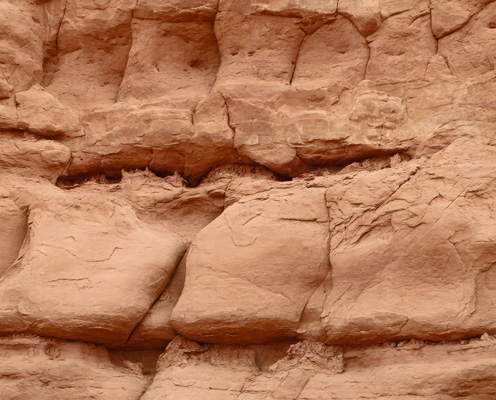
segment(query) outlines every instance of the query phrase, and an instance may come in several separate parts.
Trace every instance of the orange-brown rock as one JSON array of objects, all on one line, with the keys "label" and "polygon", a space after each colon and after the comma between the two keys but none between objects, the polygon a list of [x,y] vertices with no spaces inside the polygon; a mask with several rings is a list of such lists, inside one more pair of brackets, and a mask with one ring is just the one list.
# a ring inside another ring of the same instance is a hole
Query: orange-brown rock
[{"label": "orange-brown rock", "polygon": [[496,393],[495,344],[496,186],[495,90],[496,1],[485,0],[0,0],[0,399],[104,399],[355,400],[364,398],[382,400],[494,400]]},{"label": "orange-brown rock", "polygon": [[420,166],[413,163],[379,171],[358,174],[350,179],[334,183],[327,193],[332,235],[330,246],[333,282],[332,290],[327,298],[323,316],[329,342],[348,343],[379,341],[416,337],[429,340],[450,339],[473,336],[496,331],[491,303],[492,293],[491,274],[496,248],[492,202],[496,172],[496,153],[494,148],[471,142],[458,141]]},{"label": "orange-brown rock", "polygon": [[290,347],[285,357],[265,365],[256,363],[258,348],[236,346],[200,345],[176,337],[159,360],[157,374],[143,398],[147,400],[160,399],[166,396],[182,399],[198,398],[205,399],[237,399],[244,400],[273,399],[293,399],[310,400],[367,398],[372,399],[394,399],[409,400],[417,398],[428,398],[451,399],[460,398],[489,400],[496,389],[494,378],[494,339],[487,337],[482,340],[476,340],[466,343],[448,343],[434,345],[420,341],[400,342],[376,347],[352,349],[326,346],[316,342],[301,342]]},{"label": "orange-brown rock", "polygon": [[[0,333],[32,332],[42,336],[81,340],[115,346],[124,344],[132,331],[164,289],[185,249],[184,243],[177,235],[163,228],[149,226],[138,219],[128,205],[113,199],[88,196],[72,196],[62,193],[48,201],[34,202],[28,208],[27,237],[17,260],[0,279]],[[126,298],[133,301],[122,301]]]},{"label": "orange-brown rock", "polygon": [[172,323],[179,333],[203,342],[224,343],[256,343],[289,339],[295,336],[301,314],[313,291],[325,277],[329,269],[327,249],[328,237],[328,216],[322,189],[308,189],[303,192],[288,186],[288,190],[274,190],[241,199],[205,228],[196,236],[186,257],[185,287],[172,314]]},{"label": "orange-brown rock", "polygon": [[0,167],[2,172],[8,172],[28,177],[37,176],[48,179],[54,182],[65,173],[71,160],[71,152],[68,147],[56,141],[48,140],[37,140],[36,138],[28,136],[20,136],[16,133],[6,133],[2,132],[0,136]]},{"label": "orange-brown rock", "polygon": [[0,232],[0,253],[2,256],[0,260],[0,277],[14,262],[18,255],[26,234],[27,222],[27,218],[26,213],[22,210],[10,199],[6,190],[2,190],[0,193],[0,218],[2,229]]},{"label": "orange-brown rock", "polygon": [[46,400],[58,398],[79,400],[94,398],[109,400],[113,399],[134,400],[139,398],[146,388],[148,379],[142,375],[138,366],[126,361],[120,365],[112,362],[109,353],[105,348],[81,342],[66,342],[57,340],[26,336],[12,336],[0,338],[0,352],[1,356],[0,371],[0,398],[7,400],[29,399],[36,398],[42,400]]},{"label": "orange-brown rock", "polygon": [[41,87],[36,85],[31,88],[27,91],[16,93],[15,97],[17,109],[17,127],[21,129],[37,135],[50,137],[60,135],[78,135],[80,130],[78,117],[75,113],[65,107],[55,98]]}]

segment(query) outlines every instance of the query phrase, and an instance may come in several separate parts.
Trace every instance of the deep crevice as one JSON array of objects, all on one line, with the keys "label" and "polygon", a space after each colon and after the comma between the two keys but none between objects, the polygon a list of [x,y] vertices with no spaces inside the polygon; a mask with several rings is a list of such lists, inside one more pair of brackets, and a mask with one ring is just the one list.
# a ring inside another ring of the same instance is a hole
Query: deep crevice
[{"label": "deep crevice", "polygon": [[216,71],[215,76],[215,78],[210,88],[209,95],[211,94],[217,82],[218,78],[219,71],[221,67],[222,63],[222,55],[220,50],[219,39],[216,32],[215,27],[216,22],[219,11],[219,8],[218,10],[220,0],[217,2],[217,6],[215,14],[212,23],[212,29],[215,39],[215,43],[216,43],[219,60],[219,64]]},{"label": "deep crevice", "polygon": [[[435,41],[436,46],[435,50],[435,54],[438,54],[439,50],[439,40],[434,33],[433,27],[432,8],[432,0],[429,0],[429,15],[430,21],[429,21],[431,33]],[[426,72],[429,64],[429,63],[427,63]],[[425,81],[425,77],[424,75],[424,79]]]},{"label": "deep crevice", "polygon": [[122,85],[122,84],[124,80],[129,62],[130,56],[132,50],[133,44],[133,31],[132,27],[133,21],[135,17],[134,16],[135,11],[138,5],[139,0],[136,0],[135,6],[131,12],[131,16],[129,25],[130,29],[129,50],[127,54],[127,58],[123,69],[121,81],[118,86],[117,89],[114,101],[114,103],[118,102]]},{"label": "deep crevice", "polygon": [[48,86],[51,82],[57,66],[59,62],[59,38],[62,25],[65,19],[66,12],[67,8],[68,0],[65,0],[64,7],[60,21],[57,29],[55,41],[55,51],[53,55],[48,58],[44,57],[42,68],[43,74],[41,81],[41,85],[44,87]]},{"label": "deep crevice", "polygon": [[294,60],[292,63],[292,70],[290,71],[289,78],[289,85],[292,85],[298,62],[300,54],[301,48],[306,39],[308,35],[305,31],[302,30],[304,34],[298,46]]},{"label": "deep crevice", "polygon": [[123,178],[123,173],[142,172],[151,173],[157,177],[162,178],[166,178],[171,177],[177,174],[183,179],[186,187],[193,188],[200,186],[209,175],[217,170],[228,167],[244,167],[263,168],[270,172],[274,176],[276,181],[283,182],[287,182],[299,178],[307,177],[310,175],[321,176],[327,173],[336,174],[348,166],[370,160],[378,160],[399,154],[404,162],[411,160],[407,151],[399,149],[393,149],[387,152],[382,152],[372,153],[367,156],[350,158],[339,162],[339,161],[322,164],[307,165],[307,169],[298,174],[290,175],[271,170],[259,164],[255,163],[246,164],[242,163],[224,164],[208,171],[197,179],[193,179],[181,171],[176,171],[168,173],[157,171],[148,167],[138,168],[121,168],[121,172],[118,176],[114,175],[110,176],[105,174],[102,170],[96,173],[75,175],[70,175],[60,176],[57,180],[56,185],[63,189],[70,190],[81,186],[89,182],[94,182],[100,184],[116,184],[121,182]]},{"label": "deep crevice", "polygon": [[187,246],[184,251],[183,255],[181,256],[176,264],[174,271],[170,275],[169,279],[164,288],[155,299],[151,304],[147,311],[143,315],[142,317],[129,334],[123,346],[121,346],[125,349],[133,335],[142,323],[143,321],[149,314],[152,309],[158,302],[162,296],[167,290],[172,279],[178,267],[186,256],[188,255],[189,246]]},{"label": "deep crevice", "polygon": [[[367,58],[365,63],[363,75],[361,79],[354,87],[355,88],[364,80],[366,80],[367,73],[368,69],[368,67],[371,57],[371,50],[369,41],[367,41],[367,37],[362,34],[355,23],[348,17],[345,15],[341,13],[338,14],[343,18],[344,18],[350,22],[358,33],[363,37],[368,51]],[[342,91],[340,94],[341,95]]]}]

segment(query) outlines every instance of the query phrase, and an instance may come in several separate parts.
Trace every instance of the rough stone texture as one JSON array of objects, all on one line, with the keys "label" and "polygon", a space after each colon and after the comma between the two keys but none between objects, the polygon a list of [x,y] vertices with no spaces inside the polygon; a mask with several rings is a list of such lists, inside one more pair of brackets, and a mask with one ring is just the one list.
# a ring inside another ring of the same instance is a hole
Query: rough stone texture
[{"label": "rough stone texture", "polygon": [[[30,33],[38,36],[23,47],[24,31],[17,31],[14,23],[3,24],[9,46],[22,47],[19,60],[5,59],[5,78],[0,80],[0,127],[26,129],[41,135],[81,136],[65,141],[74,154],[67,174],[76,178],[102,172],[112,178],[120,177],[120,169],[148,168],[161,175],[179,171],[195,183],[212,168],[235,162],[259,164],[285,176],[295,176],[317,165],[341,164],[374,156],[393,154],[398,151],[415,152],[419,144],[440,127],[456,120],[482,120],[472,114],[489,106],[482,93],[491,93],[491,82],[477,83],[475,98],[467,99],[467,87],[476,76],[493,71],[492,49],[494,4],[488,0],[452,1],[447,2],[366,0],[337,2],[253,1],[188,2],[128,1],[96,1],[85,6],[73,1],[54,0],[16,5],[4,0],[3,5],[15,21],[32,14]],[[33,99],[17,111],[12,97],[23,99],[19,92],[41,82],[44,101]],[[52,109],[27,121],[25,114],[30,102],[41,112],[44,106]]]},{"label": "rough stone texture", "polygon": [[193,398],[228,400],[235,399],[241,390],[246,379],[258,371],[255,361],[255,355],[253,350],[236,346],[226,347],[215,345],[206,345],[202,346],[179,336],[177,336],[169,345],[157,363],[158,370],[153,382],[141,400],[149,400],[160,399],[166,396],[182,399]]},{"label": "rough stone texture", "polygon": [[139,367],[129,362],[125,362],[118,366],[112,362],[108,352],[105,348],[80,342],[68,342],[57,340],[26,336],[0,337],[0,398],[7,400],[15,400],[36,398],[41,400],[62,399],[69,399],[80,400],[94,398],[109,400],[114,399],[137,400],[148,384],[146,377],[142,376]]},{"label": "rough stone texture", "polygon": [[26,90],[34,84],[39,82],[42,78],[43,73],[42,62],[43,64],[44,25],[41,19],[42,9],[34,0],[20,1],[5,1],[0,2],[0,8],[2,17],[0,27],[0,41],[1,45],[0,60],[0,81],[2,81],[3,93],[1,97],[8,96],[12,90],[19,91]]},{"label": "rough stone texture", "polygon": [[8,196],[7,190],[0,192],[0,218],[2,229],[0,232],[0,253],[2,257],[0,259],[0,277],[13,264],[17,257],[23,242],[26,234],[27,220],[26,213],[21,210]]},{"label": "rough stone texture", "polygon": [[479,335],[485,332],[495,332],[492,302],[493,288],[491,276],[496,254],[494,199],[496,184],[496,148],[469,142],[458,141],[420,166],[410,165],[357,175],[333,185],[326,195],[330,214],[332,238],[330,243],[333,283],[323,315],[329,341],[351,343],[389,340],[415,337],[428,340],[451,339]]},{"label": "rough stone texture", "polygon": [[160,358],[158,371],[143,400],[159,399],[169,396],[180,399],[200,398],[205,399],[232,399],[247,400],[270,399],[333,400],[366,398],[373,399],[393,399],[410,400],[418,398],[431,398],[448,399],[461,398],[490,400],[496,390],[494,353],[495,349],[494,339],[488,337],[483,340],[475,340],[465,344],[453,343],[434,345],[419,341],[394,343],[377,347],[352,349],[329,347],[317,342],[301,342],[289,348],[287,355],[261,371],[256,364],[256,349],[237,346],[200,345],[181,339],[175,339]]},{"label": "rough stone texture", "polygon": [[445,57],[450,67],[450,71],[456,76],[464,78],[472,78],[487,72],[493,72],[495,67],[494,50],[495,46],[494,41],[496,37],[496,4],[492,3],[482,10],[457,31],[439,41],[440,50],[440,54]]},{"label": "rough stone texture", "polygon": [[64,174],[71,159],[71,153],[69,148],[62,144],[55,141],[43,140],[36,140],[35,138],[27,136],[21,137],[17,134],[3,133],[0,136],[0,167],[2,172],[16,173],[25,176],[38,176],[49,179],[55,182],[60,175]]},{"label": "rough stone texture", "polygon": [[495,344],[496,248],[496,72],[496,1],[483,0],[0,0],[0,399],[216,399],[257,400],[377,399],[386,400],[452,399],[494,400],[496,393]]},{"label": "rough stone texture", "polygon": [[37,135],[49,137],[60,135],[78,135],[79,123],[77,115],[65,107],[55,98],[49,93],[39,86],[34,86],[27,91],[16,93],[15,97],[17,109],[17,127],[21,129]]}]

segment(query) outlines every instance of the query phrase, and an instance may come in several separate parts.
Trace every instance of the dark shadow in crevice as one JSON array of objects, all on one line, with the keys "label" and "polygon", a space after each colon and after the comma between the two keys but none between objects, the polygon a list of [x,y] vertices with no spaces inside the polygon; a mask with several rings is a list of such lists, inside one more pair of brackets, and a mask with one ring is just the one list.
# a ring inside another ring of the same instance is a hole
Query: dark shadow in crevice
[{"label": "dark shadow in crevice", "polygon": [[111,174],[106,174],[101,170],[97,173],[91,173],[87,175],[62,176],[58,178],[56,185],[63,189],[69,190],[80,186],[88,182],[93,182],[101,184],[113,184],[120,183],[123,177],[123,173],[129,173],[140,171],[151,173],[156,176],[164,179],[176,175],[181,178],[186,188],[195,188],[199,186],[206,180],[211,181],[216,172],[225,169],[234,169],[233,175],[236,175],[235,169],[243,170],[242,175],[250,175],[249,170],[252,169],[254,177],[259,173],[258,170],[262,169],[273,176],[275,181],[282,182],[290,182],[297,178],[301,178],[310,179],[311,177],[336,174],[340,173],[347,167],[355,167],[363,171],[387,168],[391,167],[390,158],[395,155],[398,155],[400,162],[412,160],[412,156],[407,152],[398,151],[393,150],[386,153],[379,152],[372,153],[368,156],[352,158],[339,162],[317,165],[306,166],[304,170],[300,173],[292,175],[284,174],[272,171],[258,164],[226,164],[213,169],[207,172],[199,178],[194,178],[181,171],[166,172],[148,168],[149,167],[137,168],[123,168],[118,173],[115,169]]}]

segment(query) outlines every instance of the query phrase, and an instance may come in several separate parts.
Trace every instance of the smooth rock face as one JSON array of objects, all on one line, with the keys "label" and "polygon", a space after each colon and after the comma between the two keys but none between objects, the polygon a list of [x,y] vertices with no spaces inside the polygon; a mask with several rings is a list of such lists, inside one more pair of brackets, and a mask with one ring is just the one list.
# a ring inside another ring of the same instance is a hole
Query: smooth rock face
[{"label": "smooth rock face", "polygon": [[325,277],[329,268],[326,250],[328,239],[328,223],[323,189],[308,189],[302,193],[296,191],[271,191],[241,200],[227,209],[224,213],[200,232],[192,243],[186,259],[186,274],[184,290],[172,314],[172,323],[179,333],[203,342],[226,343],[257,343],[294,338],[301,314],[313,291]]},{"label": "smooth rock face", "polygon": [[496,110],[496,1],[487,0],[0,0],[0,399],[71,399],[363,400],[494,400],[496,389],[495,345],[496,323]]},{"label": "smooth rock face", "polygon": [[115,201],[85,196],[69,196],[65,195],[45,203],[32,204],[29,208],[27,239],[17,261],[1,279],[0,290],[0,333],[28,332],[46,336],[83,340],[115,346],[124,344],[133,329],[165,287],[185,249],[184,243],[178,236],[164,229],[155,229],[140,222],[129,208]]}]

